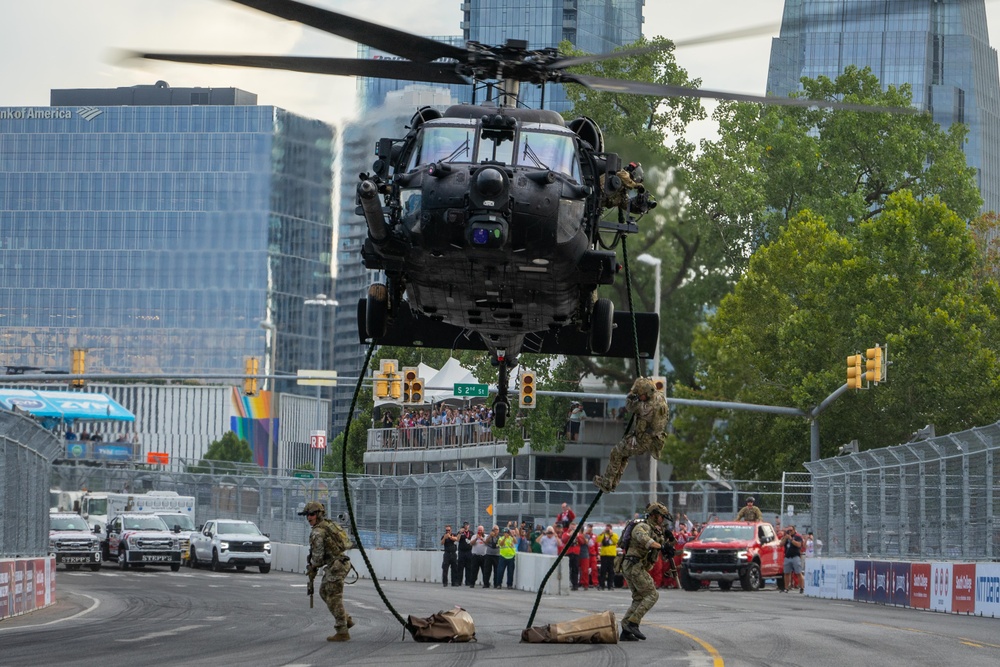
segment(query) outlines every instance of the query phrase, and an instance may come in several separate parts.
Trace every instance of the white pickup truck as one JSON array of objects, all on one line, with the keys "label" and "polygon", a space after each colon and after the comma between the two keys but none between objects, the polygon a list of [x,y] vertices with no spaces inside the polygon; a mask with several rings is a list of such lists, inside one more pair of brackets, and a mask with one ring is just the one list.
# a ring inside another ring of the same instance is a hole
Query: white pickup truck
[{"label": "white pickup truck", "polygon": [[116,560],[121,569],[126,570],[132,567],[141,567],[147,565],[168,565],[174,573],[179,570],[181,565],[181,551],[179,531],[171,532],[161,518],[147,513],[123,513],[115,517],[108,523],[105,545],[105,560]]},{"label": "white pickup truck", "polygon": [[257,565],[261,573],[268,573],[271,568],[271,546],[269,537],[261,533],[253,522],[240,520],[220,519],[209,521],[202,526],[199,532],[191,535],[190,565],[195,568],[202,564],[210,564],[213,571],[220,571],[226,567],[234,567],[240,572],[248,565]]}]

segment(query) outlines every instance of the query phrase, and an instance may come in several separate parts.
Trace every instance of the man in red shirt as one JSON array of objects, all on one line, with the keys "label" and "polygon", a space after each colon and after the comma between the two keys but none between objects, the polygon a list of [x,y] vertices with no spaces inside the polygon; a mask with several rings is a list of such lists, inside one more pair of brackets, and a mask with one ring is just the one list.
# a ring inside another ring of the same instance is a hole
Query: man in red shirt
[{"label": "man in red shirt", "polygon": [[[580,566],[580,545],[579,538],[571,542],[569,548],[564,551],[569,564],[569,577],[571,590],[575,591],[579,589]],[[563,548],[569,542],[576,528],[576,523],[570,523],[566,530],[565,529],[560,537]]]},{"label": "man in red shirt", "polygon": [[557,514],[556,523],[562,524],[563,528],[568,528],[571,522],[575,520],[576,515],[567,503],[562,503],[560,514]]}]

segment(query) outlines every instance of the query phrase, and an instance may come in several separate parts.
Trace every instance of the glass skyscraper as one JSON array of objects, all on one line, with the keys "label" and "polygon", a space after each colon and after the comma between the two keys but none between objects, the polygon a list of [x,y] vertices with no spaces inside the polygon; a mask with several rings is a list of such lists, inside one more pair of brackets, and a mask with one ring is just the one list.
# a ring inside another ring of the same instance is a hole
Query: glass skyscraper
[{"label": "glass skyscraper", "polygon": [[[318,337],[319,309],[302,303],[318,293],[331,294],[333,128],[271,106],[256,106],[256,96],[236,89],[174,89],[161,82],[154,86],[100,90],[53,90],[51,107],[0,107],[0,366],[69,370],[71,348],[87,349],[87,372],[174,373],[243,373],[245,356],[259,357],[262,372],[273,358],[278,372],[316,367],[318,346],[334,339],[329,323],[322,343]],[[275,323],[277,342],[272,351],[265,347],[264,319]],[[290,381],[277,388],[312,395],[312,387],[302,392]]]},{"label": "glass skyscraper", "polygon": [[984,0],[786,0],[780,34],[772,43],[767,89],[769,94],[784,96],[801,89],[799,78],[836,77],[849,65],[868,66],[884,85],[911,83],[914,103],[918,108],[931,111],[935,120],[945,129],[955,122],[967,124],[969,132],[965,149],[968,164],[978,170],[978,179],[985,210],[1000,211],[1000,83],[996,52],[989,44]]},{"label": "glass skyscraper", "polygon": [[[642,36],[644,0],[465,0],[460,6],[463,13],[461,24],[462,37],[436,38],[459,46],[470,40],[493,46],[503,45],[508,39],[526,40],[530,49],[557,47],[561,41],[568,40],[577,48],[590,53],[604,53],[634,42]],[[363,111],[381,106],[387,92],[413,82],[375,81],[361,78],[358,83],[359,105]],[[558,111],[568,111],[569,105],[561,86],[550,84],[546,86],[544,107]],[[538,86],[522,85],[521,100],[527,106],[537,108],[541,106],[542,91]],[[471,102],[471,87],[451,86],[452,92],[459,102]],[[366,47],[360,47],[358,57],[374,57]],[[483,100],[481,92],[477,101]]]}]

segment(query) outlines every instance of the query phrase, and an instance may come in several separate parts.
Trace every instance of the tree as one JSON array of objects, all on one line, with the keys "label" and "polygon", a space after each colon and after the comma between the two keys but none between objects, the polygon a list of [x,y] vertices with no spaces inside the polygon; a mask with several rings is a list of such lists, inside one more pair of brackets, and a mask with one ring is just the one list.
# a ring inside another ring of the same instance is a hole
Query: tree
[{"label": "tree", "polygon": [[[702,141],[702,153],[687,163],[692,207],[713,220],[735,276],[741,275],[753,250],[772,239],[803,209],[822,215],[833,229],[844,234],[860,222],[879,215],[891,195],[905,188],[919,199],[937,196],[962,219],[973,220],[982,204],[975,181],[975,170],[967,166],[962,148],[967,129],[959,124],[944,132],[927,113],[877,113],[726,102],[720,105],[714,115],[720,126],[718,142]],[[837,78],[802,79],[805,98],[851,101],[875,106],[910,108],[912,95],[908,85],[883,89],[871,71],[850,66]]]},{"label": "tree", "polygon": [[[192,466],[188,471],[196,473],[207,473],[220,470],[236,470],[237,466],[231,464],[238,463],[251,463],[253,459],[253,452],[247,440],[240,438],[232,431],[228,431],[218,440],[212,442],[203,458],[197,466]],[[220,462],[213,465],[208,464],[207,461]]]},{"label": "tree", "polygon": [[[912,432],[930,422],[942,433],[993,422],[1000,411],[1000,291],[996,279],[976,279],[981,257],[967,224],[936,196],[919,199],[904,189],[887,197],[881,214],[859,222],[844,234],[808,210],[793,218],[772,243],[757,250],[733,293],[723,299],[707,327],[696,335],[694,349],[701,363],[698,378],[704,389],[701,397],[811,409],[845,382],[846,356],[880,343],[889,345],[889,381],[873,389],[840,396],[820,418],[822,456],[832,456],[839,445],[857,438],[864,449],[906,442]],[[776,478],[784,471],[798,470],[809,457],[809,426],[805,419],[756,413],[678,408],[674,434],[668,442],[668,459],[690,456],[683,443],[708,442],[700,464],[711,464],[738,478]]]}]

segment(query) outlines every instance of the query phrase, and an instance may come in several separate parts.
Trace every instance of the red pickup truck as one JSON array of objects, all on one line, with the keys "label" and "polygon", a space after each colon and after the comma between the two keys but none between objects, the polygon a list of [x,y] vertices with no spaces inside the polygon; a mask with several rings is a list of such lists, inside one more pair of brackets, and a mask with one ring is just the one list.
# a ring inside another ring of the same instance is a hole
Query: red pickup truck
[{"label": "red pickup truck", "polygon": [[681,586],[688,591],[697,591],[705,581],[717,581],[721,590],[730,590],[734,581],[739,580],[744,590],[753,591],[761,588],[765,578],[777,577],[782,582],[784,551],[771,524],[764,522],[742,522],[730,521],[709,523],[695,540],[684,544],[679,575]]}]

